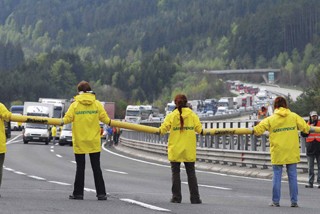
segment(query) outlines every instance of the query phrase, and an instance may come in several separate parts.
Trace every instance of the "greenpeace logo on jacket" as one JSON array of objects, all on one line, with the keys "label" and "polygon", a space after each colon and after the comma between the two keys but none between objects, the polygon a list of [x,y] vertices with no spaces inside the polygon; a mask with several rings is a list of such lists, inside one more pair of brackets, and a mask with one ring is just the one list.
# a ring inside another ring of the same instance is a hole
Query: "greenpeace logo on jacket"
[{"label": "greenpeace logo on jacket", "polygon": [[96,114],[99,112],[96,110],[92,111],[77,111],[74,113],[78,115],[79,114]]},{"label": "greenpeace logo on jacket", "polygon": [[279,109],[275,109],[274,114],[262,120],[258,125],[254,127],[254,131],[255,135],[262,135],[265,131],[269,131],[270,150],[271,158],[271,163],[274,165],[292,164],[300,162],[300,156],[299,139],[298,130],[299,130],[305,133],[309,133],[310,127],[305,121],[305,120],[295,113],[286,108],[280,107]]},{"label": "greenpeace logo on jacket", "polygon": [[101,150],[101,136],[100,134],[101,130],[99,122],[107,124],[111,121],[107,114],[100,101],[96,100],[95,94],[89,93],[84,93],[76,96],[75,98],[75,102],[72,103],[69,108],[63,119],[65,124],[72,122],[72,135],[73,149],[75,154],[84,154],[100,152]]},{"label": "greenpeace logo on jacket", "polygon": [[[194,127],[183,127],[182,131],[183,130],[194,130]],[[179,130],[180,131],[181,130],[180,126],[178,127],[173,127],[173,131],[178,131]]]},{"label": "greenpeace logo on jacket", "polygon": [[166,117],[164,121],[160,127],[160,133],[163,134],[167,133],[169,131],[170,133],[168,141],[168,160],[175,162],[195,162],[196,158],[196,132],[201,134],[202,129],[202,125],[200,121],[198,116],[188,107],[184,107],[182,110],[182,116],[184,120],[184,125],[183,129],[180,129],[180,114],[177,108]]},{"label": "greenpeace logo on jacket", "polygon": [[274,133],[279,132],[288,131],[295,130],[296,126],[292,126],[294,127],[287,127],[275,129],[273,131]]}]

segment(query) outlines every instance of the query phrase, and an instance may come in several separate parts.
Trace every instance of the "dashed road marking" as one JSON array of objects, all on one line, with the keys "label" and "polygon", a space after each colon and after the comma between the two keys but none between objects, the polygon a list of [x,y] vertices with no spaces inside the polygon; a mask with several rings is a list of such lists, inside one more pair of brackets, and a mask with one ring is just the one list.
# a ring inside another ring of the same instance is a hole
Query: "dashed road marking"
[{"label": "dashed road marking", "polygon": [[28,177],[33,178],[37,180],[46,180],[46,179],[38,176],[32,175],[27,175]]},{"label": "dashed road marking", "polygon": [[170,212],[172,211],[164,208],[163,208],[152,205],[137,201],[132,199],[120,198],[121,201],[124,201],[129,203],[138,205],[143,207],[146,208],[157,211]]},{"label": "dashed road marking", "polygon": [[14,171],[14,173],[21,175],[26,175],[26,173],[18,171]]},{"label": "dashed road marking", "polygon": [[128,173],[114,170],[109,169],[105,169],[105,171],[116,173],[121,174],[128,174]]},{"label": "dashed road marking", "polygon": [[69,185],[73,185],[71,184],[57,181],[48,181],[48,182],[61,185],[67,185],[65,186]]},{"label": "dashed road marking", "polygon": [[[217,189],[226,190],[233,190],[230,188],[223,187],[208,185],[198,184],[199,187],[204,187]],[[188,184],[188,182],[182,182],[180,183],[187,184]]]}]

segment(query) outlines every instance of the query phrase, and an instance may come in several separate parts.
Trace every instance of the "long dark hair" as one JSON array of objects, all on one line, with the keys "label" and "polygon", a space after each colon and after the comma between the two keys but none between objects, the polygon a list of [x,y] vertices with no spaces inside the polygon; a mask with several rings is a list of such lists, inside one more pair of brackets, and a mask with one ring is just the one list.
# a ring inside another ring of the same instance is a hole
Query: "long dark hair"
[{"label": "long dark hair", "polygon": [[180,131],[182,131],[184,126],[184,121],[182,115],[182,109],[183,107],[187,107],[187,97],[183,94],[180,94],[176,95],[174,100],[176,107],[178,110],[180,114]]}]

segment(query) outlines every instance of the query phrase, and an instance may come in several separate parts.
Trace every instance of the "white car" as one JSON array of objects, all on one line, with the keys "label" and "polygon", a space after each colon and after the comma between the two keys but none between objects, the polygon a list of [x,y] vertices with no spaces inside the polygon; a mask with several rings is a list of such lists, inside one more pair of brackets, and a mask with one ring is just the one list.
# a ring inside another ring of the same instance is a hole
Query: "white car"
[{"label": "white car", "polygon": [[63,146],[64,145],[68,145],[72,146],[72,123],[67,124],[63,125],[60,135],[59,141],[59,145]]}]

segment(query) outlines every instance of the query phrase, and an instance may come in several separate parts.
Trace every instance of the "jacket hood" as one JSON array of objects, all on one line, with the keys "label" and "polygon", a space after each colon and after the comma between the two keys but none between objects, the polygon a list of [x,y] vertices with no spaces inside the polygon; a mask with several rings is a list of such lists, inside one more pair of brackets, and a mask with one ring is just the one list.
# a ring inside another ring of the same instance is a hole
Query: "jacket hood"
[{"label": "jacket hood", "polygon": [[[193,111],[188,107],[183,107],[182,110],[182,117],[185,118],[189,116]],[[175,109],[175,113],[178,115],[180,115],[179,110],[177,109]]]},{"label": "jacket hood", "polygon": [[75,98],[75,100],[84,105],[90,105],[94,102],[95,102],[96,99],[95,94],[89,93],[84,93],[77,95]]},{"label": "jacket hood", "polygon": [[279,116],[286,117],[291,111],[290,110],[286,108],[281,107],[277,109],[275,109],[274,114],[281,115]]}]

